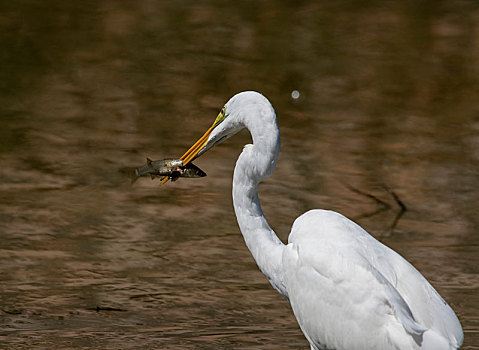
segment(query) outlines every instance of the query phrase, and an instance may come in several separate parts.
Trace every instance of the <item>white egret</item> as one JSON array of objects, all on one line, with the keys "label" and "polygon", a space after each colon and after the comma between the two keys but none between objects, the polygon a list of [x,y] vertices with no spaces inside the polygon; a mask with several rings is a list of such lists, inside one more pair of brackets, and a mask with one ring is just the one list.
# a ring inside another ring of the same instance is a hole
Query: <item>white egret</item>
[{"label": "white egret", "polygon": [[265,219],[258,198],[258,184],[273,173],[279,153],[280,139],[275,112],[269,101],[261,94],[250,91],[237,94],[228,101],[209,130],[181,158],[185,164],[244,128],[251,132],[253,143],[245,146],[236,163],[233,179],[233,202],[237,220],[245,241],[258,266],[276,290],[290,302],[295,316],[312,349],[359,350],[409,350],[413,349],[442,350],[458,349],[463,341],[462,327],[454,312],[425,278],[407,261],[394,251],[378,241],[355,223],[338,213],[326,210],[310,210],[295,220],[286,245],[278,238]]}]

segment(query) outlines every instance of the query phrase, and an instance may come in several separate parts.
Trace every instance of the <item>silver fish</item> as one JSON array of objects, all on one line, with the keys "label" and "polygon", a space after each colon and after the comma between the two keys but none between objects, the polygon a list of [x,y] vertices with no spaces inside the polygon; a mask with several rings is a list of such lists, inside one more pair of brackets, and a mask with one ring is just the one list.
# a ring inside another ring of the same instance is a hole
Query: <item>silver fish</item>
[{"label": "silver fish", "polygon": [[183,161],[179,159],[166,159],[153,161],[147,157],[147,163],[145,166],[134,169],[131,172],[131,183],[133,183],[140,177],[149,175],[153,179],[156,177],[168,177],[170,180],[175,181],[180,177],[191,178],[197,178],[206,176],[206,173],[192,163],[189,163],[185,166],[182,165]]}]

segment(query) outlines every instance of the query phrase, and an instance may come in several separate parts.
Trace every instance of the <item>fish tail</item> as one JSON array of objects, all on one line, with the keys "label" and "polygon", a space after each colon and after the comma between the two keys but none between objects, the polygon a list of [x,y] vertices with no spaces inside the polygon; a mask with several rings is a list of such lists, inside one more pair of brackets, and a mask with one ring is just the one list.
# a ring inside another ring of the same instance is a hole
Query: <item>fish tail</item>
[{"label": "fish tail", "polygon": [[131,184],[134,184],[139,177],[138,170],[139,169],[132,169],[131,168],[130,173]]}]

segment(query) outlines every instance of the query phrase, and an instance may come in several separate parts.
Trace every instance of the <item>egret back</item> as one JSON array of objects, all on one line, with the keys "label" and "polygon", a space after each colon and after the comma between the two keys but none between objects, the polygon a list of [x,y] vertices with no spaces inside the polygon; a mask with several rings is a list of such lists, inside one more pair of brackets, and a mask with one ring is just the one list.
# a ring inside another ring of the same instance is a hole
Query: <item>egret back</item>
[{"label": "egret back", "polygon": [[[289,243],[283,257],[286,284],[294,312],[304,332],[314,333],[310,338],[321,339],[333,348],[342,349],[352,348],[361,349],[360,342],[365,341],[363,349],[396,349],[387,345],[395,341],[397,348],[412,349],[425,349],[422,343],[423,333],[428,329],[445,339],[443,343],[449,345],[444,349],[455,349],[463,342],[462,329],[455,314],[423,276],[409,263],[398,254],[375,239],[354,222],[337,213],[323,210],[313,210],[304,214],[295,221],[289,239]],[[358,339],[352,344],[347,344],[354,336],[344,337],[344,332],[354,333],[353,329],[358,329]],[[370,337],[365,340],[364,332],[370,326]],[[310,313],[315,308],[324,315]]]}]

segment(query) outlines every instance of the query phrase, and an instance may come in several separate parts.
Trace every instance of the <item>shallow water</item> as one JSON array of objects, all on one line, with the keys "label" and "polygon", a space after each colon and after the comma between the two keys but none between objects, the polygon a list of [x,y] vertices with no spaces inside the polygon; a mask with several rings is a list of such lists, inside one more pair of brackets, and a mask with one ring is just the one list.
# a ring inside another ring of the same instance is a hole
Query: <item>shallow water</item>
[{"label": "shallow water", "polygon": [[[209,127],[224,103],[235,93],[249,88],[263,92],[276,108],[282,136],[282,150],[275,174],[260,187],[260,199],[270,224],[284,242],[294,218],[310,208],[332,208],[354,219],[381,241],[395,249],[420,269],[457,312],[465,331],[464,349],[479,349],[479,220],[478,216],[479,194],[479,6],[473,1],[378,2],[242,2],[236,5],[213,1],[176,3],[97,1],[74,3],[49,0],[11,2],[0,6],[0,226],[0,347],[10,349],[214,349],[309,349],[286,302],[272,289],[255,265],[238,231],[231,203],[231,179],[235,159],[250,136],[244,131],[195,162],[209,174],[205,179],[181,180],[159,188],[158,181],[140,180],[132,187],[124,169],[142,164],[146,156],[156,159],[178,156]],[[396,194],[408,209],[403,214],[388,189]],[[293,90],[301,92],[298,99],[291,98]]]}]

